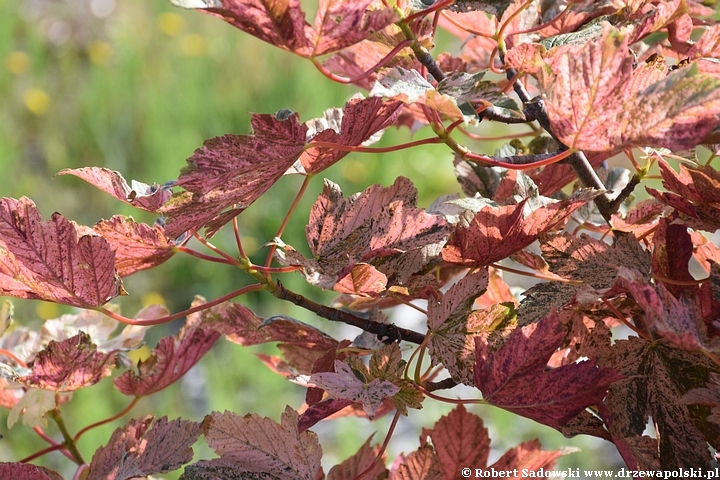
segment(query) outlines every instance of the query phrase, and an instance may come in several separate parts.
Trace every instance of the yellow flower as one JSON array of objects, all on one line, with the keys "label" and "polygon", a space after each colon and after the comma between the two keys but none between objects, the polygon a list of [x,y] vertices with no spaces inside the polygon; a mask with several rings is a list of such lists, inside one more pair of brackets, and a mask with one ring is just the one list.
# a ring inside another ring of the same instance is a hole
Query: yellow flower
[{"label": "yellow flower", "polygon": [[170,36],[174,36],[180,33],[185,26],[185,21],[183,17],[175,13],[162,13],[158,18],[157,25],[159,30],[166,35]]},{"label": "yellow flower", "polygon": [[42,116],[46,114],[50,107],[50,97],[46,91],[39,89],[28,89],[23,96],[23,101],[27,109],[34,114],[38,116]]},{"label": "yellow flower", "polygon": [[24,52],[20,51],[12,51],[6,56],[5,60],[5,64],[7,68],[12,74],[17,75],[21,75],[27,72],[30,66],[31,60],[28,54]]},{"label": "yellow flower", "polygon": [[113,53],[113,48],[109,43],[101,41],[94,41],[89,44],[87,51],[89,57],[91,61],[95,64],[99,66],[103,66],[107,65],[112,57]]}]

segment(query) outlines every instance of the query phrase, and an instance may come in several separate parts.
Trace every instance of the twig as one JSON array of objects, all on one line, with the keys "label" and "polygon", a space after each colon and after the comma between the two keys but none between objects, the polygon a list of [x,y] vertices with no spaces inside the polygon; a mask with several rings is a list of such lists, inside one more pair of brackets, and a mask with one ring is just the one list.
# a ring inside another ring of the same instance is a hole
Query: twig
[{"label": "twig", "polygon": [[277,298],[288,301],[307,310],[311,311],[319,316],[331,321],[341,322],[356,327],[373,334],[377,335],[379,339],[390,341],[405,341],[417,344],[422,343],[425,337],[423,334],[391,324],[385,324],[362,318],[345,311],[322,305],[312,301],[301,295],[286,289],[279,280],[275,285],[268,284],[268,290]]}]

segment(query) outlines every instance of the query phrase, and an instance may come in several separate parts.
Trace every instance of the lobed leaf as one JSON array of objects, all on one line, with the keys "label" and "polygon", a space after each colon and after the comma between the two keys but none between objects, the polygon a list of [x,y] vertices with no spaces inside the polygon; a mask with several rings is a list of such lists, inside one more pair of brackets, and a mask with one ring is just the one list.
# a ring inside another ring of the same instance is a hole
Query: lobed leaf
[{"label": "lobed leaf", "polygon": [[[197,440],[201,432],[201,425],[195,422],[180,420],[168,421],[166,416],[154,421],[150,414],[141,419],[134,419],[114,431],[108,444],[97,449],[93,456],[87,476],[87,480],[98,480],[110,478],[121,480],[147,476],[158,473],[165,473],[175,470],[192,460],[193,454],[192,446]],[[148,430],[152,424],[152,429]]]},{"label": "lobed leaf", "polygon": [[611,369],[596,366],[594,361],[585,361],[545,371],[549,358],[562,343],[565,333],[557,314],[553,313],[538,323],[516,329],[503,346],[496,351],[480,338],[476,338],[477,356],[474,372],[476,386],[481,390],[486,401],[501,408],[550,426],[559,429],[590,405],[598,405],[605,396],[609,385],[624,377]]},{"label": "lobed leaf", "polygon": [[92,343],[90,336],[83,331],[62,342],[51,341],[46,349],[39,352],[33,364],[32,373],[18,377],[15,381],[24,385],[57,392],[67,392],[93,385],[106,376],[110,375],[115,363],[116,351],[106,354],[97,351],[96,345]]},{"label": "lobed leaf", "polygon": [[370,443],[372,436],[361,446],[355,454],[344,461],[342,463],[331,468],[327,476],[327,480],[343,480],[355,478],[372,466],[371,470],[364,474],[362,478],[370,480],[381,480],[387,478],[388,471],[384,464],[384,457],[377,461],[376,460],[379,451],[379,447],[371,447]]},{"label": "lobed leaf", "polygon": [[38,299],[86,308],[101,306],[122,292],[122,284],[114,271],[115,256],[109,243],[86,227],[81,227],[69,221],[56,212],[50,220],[44,222],[31,199],[24,197],[18,200],[6,197],[0,200],[0,294],[31,299]]},{"label": "lobed leaf", "polygon": [[155,224],[152,228],[146,224],[137,222],[130,217],[117,215],[108,220],[101,220],[92,228],[108,241],[115,254],[115,267],[120,277],[128,276],[139,271],[155,267],[163,263],[174,255],[174,242],[165,235],[163,227]]},{"label": "lobed leaf", "polygon": [[0,478],[11,478],[15,480],[62,480],[62,476],[58,473],[45,467],[38,466],[26,463],[14,462],[2,462],[0,465]]},{"label": "lobed leaf", "polygon": [[201,428],[208,444],[221,458],[196,463],[187,467],[180,479],[207,478],[217,474],[214,478],[290,478],[300,480],[315,480],[320,472],[322,451],[316,435],[311,432],[298,432],[298,414],[287,406],[279,424],[270,419],[251,414],[241,417],[231,412],[215,412],[205,418]]}]

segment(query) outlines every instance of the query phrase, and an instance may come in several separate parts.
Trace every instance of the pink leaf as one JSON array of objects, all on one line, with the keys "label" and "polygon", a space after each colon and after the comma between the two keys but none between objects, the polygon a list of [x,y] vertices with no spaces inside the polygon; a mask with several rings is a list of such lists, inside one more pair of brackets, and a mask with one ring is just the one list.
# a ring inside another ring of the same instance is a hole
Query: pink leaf
[{"label": "pink leaf", "polygon": [[117,215],[108,220],[101,220],[92,228],[107,240],[115,252],[115,267],[118,273],[122,277],[130,275],[139,271],[155,267],[163,263],[173,255],[175,244],[166,236],[162,227],[156,225],[151,227],[143,223],[137,223],[132,218]]},{"label": "pink leaf", "polygon": [[[126,395],[143,396],[152,394],[165,388],[179,379],[194,365],[195,365],[220,337],[221,333],[202,323],[199,313],[188,316],[186,323],[176,336],[162,338],[148,359],[138,362],[137,373],[129,370],[114,380],[115,387]],[[201,301],[197,301],[192,304],[197,305]]]},{"label": "pink leaf", "polygon": [[327,480],[343,480],[356,478],[362,473],[372,466],[373,468],[361,477],[368,480],[378,480],[386,478],[388,473],[382,458],[376,461],[379,450],[379,446],[373,447],[370,444],[371,438],[369,438],[359,449],[355,454],[338,465],[332,467],[328,473]]},{"label": "pink leaf", "polygon": [[570,199],[535,208],[523,219],[527,199],[516,205],[502,206],[494,208],[489,206],[483,208],[465,225],[459,226],[441,253],[445,261],[470,267],[483,267],[505,258],[519,251],[533,243],[539,235],[560,226],[571,213],[597,196],[599,192],[591,190],[585,190],[577,193]]},{"label": "pink leaf", "polygon": [[348,364],[340,361],[335,361],[335,372],[326,372],[311,374],[308,380],[308,384],[315,387],[321,388],[334,398],[350,400],[354,402],[361,402],[368,417],[373,418],[385,398],[391,397],[400,391],[399,387],[388,381],[376,378],[369,382],[364,381],[359,379]]},{"label": "pink leaf", "polygon": [[352,294],[362,296],[371,296],[376,295],[384,291],[387,284],[387,278],[383,273],[376,270],[373,266],[366,264],[355,264],[349,273],[339,280],[334,287],[334,290],[341,293]]},{"label": "pink leaf", "polygon": [[155,213],[172,195],[172,188],[155,184],[149,185],[132,180],[132,188],[127,183],[120,173],[106,168],[94,167],[85,167],[77,169],[67,169],[60,171],[57,175],[72,175],[84,180],[127,204],[146,211]]},{"label": "pink leaf", "polygon": [[443,477],[437,457],[433,448],[431,445],[425,445],[405,457],[403,462],[390,476],[390,480],[441,480]]},{"label": "pink leaf", "polygon": [[207,443],[221,458],[208,461],[202,461],[186,467],[185,474],[193,478],[285,478],[308,480],[315,480],[321,469],[322,450],[315,434],[307,431],[298,433],[298,414],[287,406],[279,424],[270,419],[251,414],[241,417],[231,412],[220,413],[216,412],[206,417],[202,427]]},{"label": "pink leaf", "polygon": [[[342,110],[338,109],[333,109],[326,113],[326,116],[331,115],[339,117],[333,121],[334,124],[322,129],[317,127],[323,119],[318,119],[305,123],[317,132],[309,142],[310,148],[314,142],[326,142],[346,146],[359,146],[371,139],[374,135],[393,124],[397,117],[402,103],[397,101],[384,101],[380,98],[354,98],[349,101]],[[346,156],[349,152],[323,148],[311,148],[301,155],[300,160],[307,173],[317,173],[327,168]]]},{"label": "pink leaf", "polygon": [[115,257],[108,242],[85,227],[78,226],[56,213],[47,221],[42,221],[38,210],[30,199],[24,197],[19,200],[8,198],[0,199],[0,294],[25,298],[38,299],[87,308],[102,305],[119,294],[122,287],[114,268]]},{"label": "pink leaf", "polygon": [[0,478],[3,478],[17,480],[63,480],[60,474],[47,468],[25,463],[14,463],[4,462],[0,464]]},{"label": "pink leaf", "polygon": [[644,79],[650,71],[646,68],[632,69],[633,57],[628,48],[628,38],[606,25],[602,37],[581,47],[561,48],[551,50],[547,65],[552,73],[547,74],[545,69],[540,70],[540,81],[547,94],[546,106],[553,131],[563,143],[573,148],[596,152],[609,152],[633,146],[663,147],[678,150],[692,148],[710,132],[718,122],[717,115],[720,111],[720,80],[699,73],[697,66],[680,68],[663,78]]},{"label": "pink leaf", "polygon": [[96,347],[86,333],[80,332],[79,334],[61,342],[51,341],[46,349],[38,353],[33,365],[33,369],[31,374],[17,378],[16,382],[32,387],[60,392],[67,392],[93,385],[106,376],[110,375],[115,362],[116,353],[105,354],[98,352]]},{"label": "pink leaf", "polygon": [[586,361],[545,371],[548,360],[563,340],[566,333],[555,312],[537,323],[517,329],[497,352],[480,338],[476,339],[477,357],[474,373],[476,385],[483,393],[485,400],[494,405],[558,429],[589,406],[598,404],[604,398],[609,385],[623,377],[611,369],[596,367],[594,361]]},{"label": "pink leaf", "polygon": [[98,449],[93,456],[87,478],[89,480],[98,480],[110,478],[121,480],[147,476],[158,473],[165,473],[175,470],[192,460],[193,452],[191,446],[195,443],[201,432],[199,423],[180,420],[168,421],[165,416],[152,423],[152,429],[148,431],[153,417],[147,414],[142,420],[134,419],[124,426],[116,429],[107,445]]}]

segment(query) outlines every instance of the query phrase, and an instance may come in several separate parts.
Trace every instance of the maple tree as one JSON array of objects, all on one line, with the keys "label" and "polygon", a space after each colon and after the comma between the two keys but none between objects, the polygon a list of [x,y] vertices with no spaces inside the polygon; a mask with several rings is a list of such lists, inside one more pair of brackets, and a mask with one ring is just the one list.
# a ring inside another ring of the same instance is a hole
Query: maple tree
[{"label": "maple tree", "polygon": [[[331,478],[456,479],[464,467],[483,472],[551,470],[564,451],[543,451],[537,440],[518,444],[489,466],[490,439],[482,421],[462,404],[486,403],[546,425],[568,436],[590,435],[613,443],[629,470],[709,469],[720,444],[720,250],[709,236],[720,229],[720,173],[711,163],[720,153],[720,30],[710,1],[681,0],[573,1],[553,0],[321,1],[311,25],[298,0],[170,0],[173,4],[211,14],[262,40],[307,60],[329,80],[354,85],[365,92],[305,123],[291,110],[252,115],[252,133],[211,138],[190,157],[175,181],[161,184],[128,183],[119,172],[97,167],[64,170],[132,206],[159,216],[152,226],[118,214],[91,227],[79,225],[57,213],[44,221],[30,198],[0,199],[0,295],[59,303],[83,309],[79,313],[48,321],[40,335],[14,335],[9,302],[0,309],[0,404],[49,443],[48,447],[16,463],[0,463],[2,478],[60,478],[56,472],[28,463],[39,456],[58,450],[78,465],[76,478],[135,478],[184,468],[181,478]],[[279,423],[255,414],[209,413],[201,423],[148,416],[126,422],[87,463],[75,445],[85,431],[126,415],[140,400],[178,381],[222,336],[242,346],[276,343],[282,356],[258,355],[274,371],[307,388],[306,404],[287,406]],[[305,232],[311,258],[281,238],[312,178],[349,155],[415,148],[430,144],[446,144],[464,195],[446,195],[426,209],[417,206],[417,188],[405,177],[349,195],[328,178],[310,211]],[[212,301],[197,296],[188,310],[172,313],[156,304],[126,318],[107,302],[133,288],[129,277],[184,253],[247,273],[248,283]],[[243,212],[286,174],[305,178],[275,237],[267,239],[265,264],[254,264],[243,248]],[[309,428],[336,415],[358,415],[372,420],[394,414],[386,442],[374,446],[369,438],[351,458],[323,473],[321,440]],[[126,369],[113,379],[117,390],[133,400],[113,418],[71,434],[60,413],[73,391],[96,384],[116,369]],[[347,323],[366,332],[356,340],[331,338],[320,329],[284,316],[261,318],[233,298],[255,291],[292,303],[330,321]],[[418,449],[387,464],[385,448],[399,419],[427,401],[449,401],[459,406],[421,434]],[[182,331],[160,340],[149,357],[128,368],[126,351],[138,347],[149,327],[186,317]],[[485,122],[530,126],[493,154],[479,151],[484,143],[471,129]],[[310,286],[337,292],[336,303],[324,306],[284,286],[280,277],[300,274]],[[395,326],[382,311],[409,304],[427,316],[426,332]],[[430,134],[401,145],[372,147],[393,126]],[[503,270],[535,277],[539,282],[516,297],[502,277]],[[456,53],[434,52],[434,35],[442,27],[463,42]],[[221,251],[209,241],[223,227],[234,231],[238,252]],[[218,457],[192,463],[193,445],[202,436]],[[474,398],[452,399],[437,393],[463,384],[477,388]],[[57,442],[42,431],[50,418],[58,424],[64,438]],[[619,154],[634,171],[606,164]],[[210,250],[206,254],[187,246],[193,237]],[[634,193],[643,183],[649,198],[636,202]],[[632,333],[615,339],[622,325]]]}]

